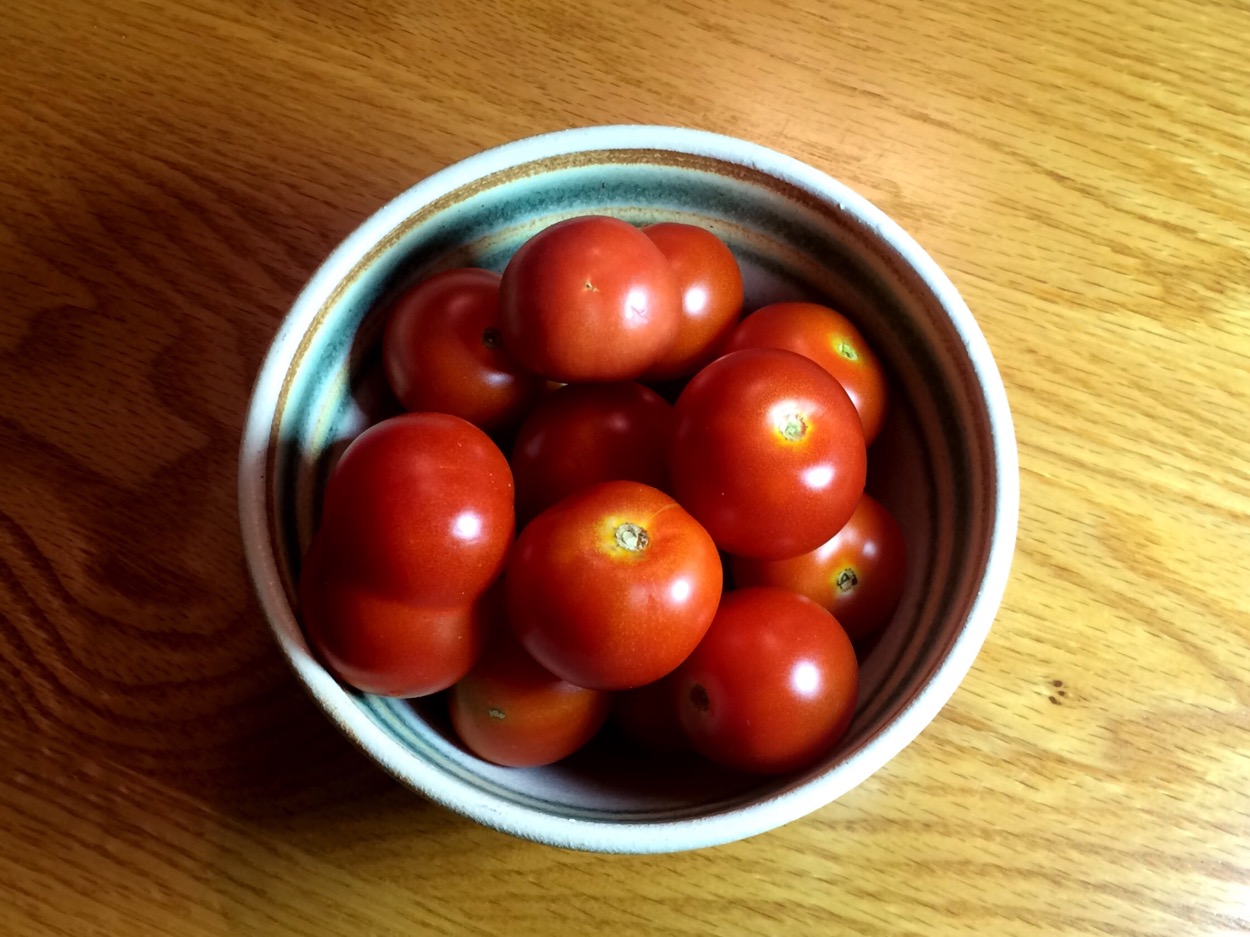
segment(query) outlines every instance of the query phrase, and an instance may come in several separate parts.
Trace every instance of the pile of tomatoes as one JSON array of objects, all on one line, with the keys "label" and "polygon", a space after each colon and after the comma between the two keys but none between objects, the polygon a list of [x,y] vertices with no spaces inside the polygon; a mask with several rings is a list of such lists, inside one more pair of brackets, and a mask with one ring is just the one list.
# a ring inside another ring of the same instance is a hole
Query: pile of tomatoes
[{"label": "pile of tomatoes", "polygon": [[560,760],[588,742],[610,717],[638,744],[662,752],[695,751],[721,765],[765,774],[801,768],[826,754],[850,725],[859,684],[855,643],[868,639],[890,618],[902,591],[905,560],[902,533],[886,509],[864,492],[868,449],[885,419],[888,390],[882,366],[853,324],[832,309],[809,303],[775,303],[742,318],[743,282],[733,254],[712,232],[671,222],[641,229],[610,217],[584,216],[553,224],[527,240],[500,274],[469,268],[446,270],[414,285],[389,309],[382,350],[387,380],[406,413],[373,424],[350,444],[328,478],[320,524],[302,567],[299,605],[309,641],[340,680],[367,693],[416,698],[446,691],[452,726],[467,749],[502,766],[532,766]]}]

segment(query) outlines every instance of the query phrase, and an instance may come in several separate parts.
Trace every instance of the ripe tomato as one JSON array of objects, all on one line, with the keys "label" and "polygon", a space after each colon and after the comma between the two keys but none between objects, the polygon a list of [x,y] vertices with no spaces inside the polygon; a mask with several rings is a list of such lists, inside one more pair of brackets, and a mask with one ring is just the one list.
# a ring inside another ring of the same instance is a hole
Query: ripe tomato
[{"label": "ripe tomato", "polygon": [[794,558],[769,562],[734,557],[731,564],[737,586],[773,585],[803,594],[820,604],[832,613],[854,641],[868,637],[887,622],[897,606],[903,592],[906,570],[906,548],[901,528],[886,508],[866,493],[849,520],[835,536],[814,551]]},{"label": "ripe tomato", "polygon": [[727,593],[705,638],[677,672],[680,721],[695,749],[718,764],[758,773],[783,773],[808,766],[832,749],[850,725],[858,690],[858,667],[850,640],[831,614],[808,598],[780,589],[759,586]]},{"label": "ripe tomato", "polygon": [[816,362],[838,380],[852,401],[861,419],[866,443],[871,444],[878,434],[884,421],[888,402],[888,384],[882,364],[856,327],[843,315],[827,307],[813,303],[787,302],[763,307],[744,319],[735,329],[725,347],[726,352],[750,348],[775,348],[793,351]]},{"label": "ripe tomato", "polygon": [[499,329],[499,273],[462,266],[424,279],[400,297],[391,311],[382,340],[382,359],[387,381],[405,410],[438,412],[461,417],[485,430],[495,430],[519,419],[545,388],[541,378],[526,371],[504,350]]},{"label": "ripe tomato", "polygon": [[866,448],[857,412],[836,380],[816,364],[792,352],[770,349],[751,349],[730,353],[707,366],[688,383],[675,405],[676,419],[669,463],[671,489],[681,504],[707,529],[719,547],[734,555],[778,560],[810,551],[831,537],[849,518],[863,491],[866,473]]},{"label": "ripe tomato", "polygon": [[325,539],[329,567],[370,592],[433,608],[460,608],[470,603],[501,573],[514,532],[513,486],[510,469],[502,453],[481,430],[456,416],[424,413],[395,416],[368,428],[349,445],[327,482],[319,537]]},{"label": "ripe tomato", "polygon": [[712,232],[698,226],[676,223],[659,223],[642,229],[667,258],[677,278],[682,298],[681,316],[676,338],[657,363],[647,370],[646,377],[651,380],[667,380],[691,375],[709,362],[738,319],[743,304],[743,281],[737,262],[729,248]]},{"label": "ripe tomato", "polygon": [[500,320],[506,348],[529,370],[560,382],[626,380],[639,376],[663,355],[676,337],[681,313],[681,295],[673,270],[659,249],[642,231],[624,222],[607,217],[589,216],[562,221],[536,234],[518,249],[504,270],[500,298]]},{"label": "ripe tomato", "polygon": [[391,697],[420,697],[446,689],[470,671],[481,650],[485,634],[497,612],[486,595],[465,606],[440,608],[426,607],[381,595],[326,567],[324,541],[318,541],[305,562],[300,584],[300,605],[306,636],[331,670],[345,682],[361,691]]},{"label": "ripe tomato", "polygon": [[509,560],[505,581],[509,619],[522,644],[540,664],[577,686],[609,690],[633,688],[657,680],[676,668],[697,644],[715,612],[722,585],[720,558],[711,538],[687,512],[662,491],[634,482],[615,480],[580,490],[539,515],[523,529]]},{"label": "ripe tomato", "polygon": [[551,674],[532,659],[506,629],[492,634],[486,648],[474,669],[454,686],[450,699],[450,715],[453,727],[463,744],[478,757],[509,767],[528,767],[550,764],[572,754],[594,736],[608,716],[610,696],[601,692],[577,687]]},{"label": "ripe tomato", "polygon": [[667,487],[666,457],[672,429],[672,408],[661,396],[637,383],[564,385],[540,402],[522,424],[514,445],[511,463],[516,487],[517,513],[522,523],[576,490],[601,481],[632,480],[662,489]]},{"label": "ripe tomato", "polygon": [[383,364],[389,385],[406,410],[443,412],[458,416],[490,431],[517,421],[543,392],[544,380],[523,370],[503,348],[498,319],[499,275],[483,269],[459,268],[441,272],[415,285],[398,300],[389,316],[383,339]]}]

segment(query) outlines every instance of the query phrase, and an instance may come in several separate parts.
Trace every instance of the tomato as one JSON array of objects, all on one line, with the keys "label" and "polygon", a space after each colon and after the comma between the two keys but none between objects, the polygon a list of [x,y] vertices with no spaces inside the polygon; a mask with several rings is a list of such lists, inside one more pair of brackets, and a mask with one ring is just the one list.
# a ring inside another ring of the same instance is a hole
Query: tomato
[{"label": "tomato", "polygon": [[319,536],[326,540],[329,564],[338,572],[374,593],[434,608],[462,607],[473,601],[502,571],[515,526],[512,474],[503,454],[481,430],[456,416],[424,413],[395,416],[368,428],[349,445],[327,482]]},{"label": "tomato", "polygon": [[906,569],[906,549],[902,531],[898,523],[885,507],[866,493],[849,520],[835,536],[814,551],[794,558],[770,562],[734,558],[731,565],[737,586],[773,585],[801,593],[822,605],[832,613],[853,640],[859,641],[871,635],[887,622],[897,606],[904,588]]},{"label": "tomato", "polygon": [[305,561],[300,583],[300,606],[306,635],[327,665],[343,681],[364,692],[393,697],[420,697],[448,688],[467,673],[476,661],[493,618],[499,617],[499,598],[488,593],[463,606],[429,607],[379,594],[335,569],[326,559],[334,548],[318,538]]},{"label": "tomato", "polygon": [[639,376],[665,353],[677,335],[681,311],[681,297],[676,276],[660,249],[640,230],[622,221],[598,215],[560,221],[533,236],[518,249],[504,270],[500,296],[500,320],[505,346],[523,366],[552,380],[564,382],[626,380]]},{"label": "tomato", "polygon": [[844,316],[830,308],[813,303],[785,302],[763,307],[745,318],[732,333],[725,347],[726,352],[750,348],[778,348],[798,353],[817,363],[837,379],[849,396],[861,419],[866,443],[871,444],[878,434],[884,421],[888,403],[888,384],[882,364],[856,327]]},{"label": "tomato", "polygon": [[499,275],[483,269],[459,268],[445,271],[422,281],[403,294],[391,310],[383,339],[383,365],[389,385],[406,410],[443,412],[459,416],[485,429],[494,430],[517,421],[544,391],[544,380],[523,370],[503,348],[498,318]]},{"label": "tomato", "polygon": [[628,739],[641,749],[658,754],[677,754],[691,752],[691,746],[682,729],[678,715],[677,684],[674,673],[658,681],[630,690],[617,693],[613,696],[612,720]]},{"label": "tomato", "polygon": [[729,248],[712,232],[698,226],[676,223],[659,223],[642,229],[667,258],[676,276],[682,298],[681,315],[676,338],[659,360],[647,370],[646,377],[652,380],[666,380],[691,375],[711,360],[738,320],[743,302],[743,281],[737,262]]},{"label": "tomato", "polygon": [[328,664],[344,681],[364,691],[391,696],[422,696],[448,687],[467,672],[478,655],[490,617],[499,617],[500,598],[486,592],[501,573],[514,532],[511,473],[501,452],[480,429],[453,415],[427,413],[401,415],[371,426],[348,446],[327,482],[322,519],[300,575],[300,607],[306,634]]},{"label": "tomato", "polygon": [[818,365],[792,352],[770,349],[752,349],[730,353],[707,366],[688,383],[675,404],[675,427],[669,462],[671,489],[679,502],[707,529],[719,547],[734,555],[777,560],[806,553],[830,538],[850,516],[863,491],[866,473],[866,447],[857,413],[840,384]]},{"label": "tomato", "polygon": [[595,483],[612,480],[632,480],[662,489],[667,487],[666,456],[672,428],[672,407],[656,393],[637,383],[565,385],[541,401],[522,424],[514,445],[511,463],[515,481],[518,517],[524,521],[579,489]]},{"label": "tomato", "polygon": [[506,629],[492,636],[485,651],[473,670],[455,685],[450,696],[450,715],[453,727],[463,744],[479,757],[503,766],[526,767],[550,764],[573,753],[593,737],[609,715],[610,695],[578,687],[551,674],[531,658]]},{"label": "tomato", "polygon": [[700,640],[715,612],[723,582],[719,555],[710,537],[682,507],[661,491],[632,481],[611,481],[580,490],[539,515],[524,528],[511,555],[505,577],[509,621],[522,644],[541,665],[577,686],[606,690],[629,689],[657,680],[676,668]]},{"label": "tomato", "polygon": [[778,588],[756,587],[727,593],[704,639],[677,672],[680,721],[695,750],[721,765],[757,773],[783,773],[807,767],[829,752],[847,730],[852,719],[858,690],[858,667],[850,639],[829,612],[805,597]]}]

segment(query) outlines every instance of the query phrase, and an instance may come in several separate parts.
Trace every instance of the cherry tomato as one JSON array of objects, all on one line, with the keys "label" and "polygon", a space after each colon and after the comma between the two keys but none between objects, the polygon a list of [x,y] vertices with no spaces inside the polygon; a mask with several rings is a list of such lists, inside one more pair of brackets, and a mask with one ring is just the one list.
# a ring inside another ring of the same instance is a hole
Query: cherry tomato
[{"label": "cherry tomato", "polygon": [[897,606],[903,592],[906,570],[906,550],[903,534],[896,520],[881,503],[865,493],[849,520],[835,536],[814,551],[794,558],[768,562],[733,557],[731,565],[738,586],[773,585],[801,593],[820,604],[832,613],[853,640],[859,641],[871,635],[887,622]]},{"label": "cherry tomato", "polygon": [[858,690],[858,666],[850,640],[830,613],[804,596],[777,588],[757,587],[727,593],[705,638],[677,672],[680,721],[695,750],[719,764],[756,773],[782,773],[807,767],[830,751],[847,730],[853,714]]},{"label": "cherry tomato", "polygon": [[500,633],[493,633],[484,653],[472,671],[455,685],[450,696],[450,715],[453,727],[464,745],[477,756],[503,766],[526,767],[550,764],[573,753],[593,737],[609,715],[610,695],[574,686],[545,670],[523,650],[506,628]]},{"label": "cherry tomato", "polygon": [[472,602],[501,573],[515,528],[511,471],[502,453],[481,430],[456,416],[424,413],[395,416],[368,428],[349,445],[327,482],[319,537],[326,539],[329,565],[357,585],[381,595],[434,608],[461,608]]},{"label": "cherry tomato", "polygon": [[792,352],[772,349],[752,349],[730,353],[704,368],[686,385],[675,406],[675,427],[669,462],[671,489],[680,503],[707,529],[719,547],[734,555],[777,560],[807,552],[829,539],[850,516],[864,489],[867,453],[858,414],[840,385],[820,366]]},{"label": "cherry tomato", "polygon": [[691,752],[691,746],[680,724],[678,713],[678,686],[674,673],[658,681],[633,689],[613,694],[612,720],[628,739],[641,749],[658,754],[675,754]]},{"label": "cherry tomato", "polygon": [[459,268],[441,272],[415,285],[398,300],[389,317],[383,339],[383,363],[388,382],[404,408],[410,411],[433,411],[457,415],[489,431],[518,421],[544,390],[544,380],[523,370],[503,348],[498,319],[499,275],[483,269]]},{"label": "cherry tomato", "polygon": [[580,490],[539,515],[523,529],[510,558],[505,578],[509,619],[522,644],[541,665],[577,686],[609,690],[633,688],[657,680],[676,668],[700,640],[715,612],[721,591],[722,573],[719,555],[709,535],[682,507],[661,491],[636,482],[611,481]]},{"label": "cherry tomato", "polygon": [[733,329],[741,311],[743,300],[743,281],[739,267],[731,251],[715,234],[698,226],[676,223],[659,223],[642,229],[667,258],[677,278],[682,298],[681,316],[676,338],[658,362],[648,369],[646,377],[651,380],[667,380],[692,375],[713,358],[719,346]]},{"label": "cherry tomato", "polygon": [[681,311],[681,297],[676,276],[660,249],[640,230],[624,222],[607,217],[589,216],[562,221],[536,234],[518,249],[504,270],[500,298],[500,321],[506,348],[527,368],[552,380],[564,382],[626,380],[639,376],[665,353],[677,335]]},{"label": "cherry tomato", "polygon": [[787,302],[763,307],[745,318],[734,330],[725,347],[726,352],[750,348],[778,348],[798,353],[817,363],[838,380],[852,401],[860,417],[867,445],[871,444],[878,434],[884,421],[888,403],[888,384],[882,364],[856,327],[844,316],[830,308],[813,303]]},{"label": "cherry tomato", "polygon": [[420,697],[448,688],[467,673],[477,658],[492,620],[500,616],[499,590],[492,590],[470,603],[454,607],[427,607],[376,593],[336,569],[327,559],[336,548],[319,535],[305,560],[300,583],[300,607],[306,635],[331,670],[345,682],[364,692],[393,697]]},{"label": "cherry tomato", "polygon": [[662,489],[667,487],[666,457],[672,429],[672,407],[656,393],[637,383],[566,385],[548,396],[535,407],[518,431],[511,462],[515,482],[518,516],[523,522],[578,489],[607,480],[632,480]]}]

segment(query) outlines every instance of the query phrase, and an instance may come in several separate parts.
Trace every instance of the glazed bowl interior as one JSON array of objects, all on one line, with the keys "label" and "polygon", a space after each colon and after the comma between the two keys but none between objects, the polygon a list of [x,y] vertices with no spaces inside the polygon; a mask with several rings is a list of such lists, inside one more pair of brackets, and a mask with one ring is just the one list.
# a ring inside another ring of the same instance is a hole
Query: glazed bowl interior
[{"label": "glazed bowl interior", "polygon": [[[489,826],[564,847],[639,852],[684,849],[737,839],[777,826],[831,801],[880,767],[927,724],[960,682],[987,633],[1001,595],[1014,540],[1016,500],[1015,448],[1002,387],[981,334],[954,289],[928,257],[883,214],[823,174],[769,150],[710,134],[660,128],[596,128],[541,137],[489,151],[430,178],[377,213],[335,252],[300,296],[277,338],[259,380],[244,444],[240,478],[241,510],[249,563],[278,642],[325,712],[384,767],[418,791]],[[360,695],[342,688],[309,652],[293,609],[301,557],[315,528],[320,490],[333,460],[361,429],[395,410],[380,374],[380,330],[387,301],[409,284],[444,268],[469,265],[500,270],[524,239],[557,220],[588,213],[607,214],[638,224],[679,220],[709,228],[731,246],[745,274],[748,310],[782,299],[814,299],[840,308],[856,322],[889,368],[893,395],[888,423],[870,453],[870,490],[896,514],[906,534],[910,570],[902,603],[880,639],[863,658],[859,705],[850,733],[826,759],[801,774],[767,779],[734,774],[690,760],[644,758],[608,734],[557,766],[522,770],[499,768],[476,759],[457,744],[438,702],[411,702]]]}]

